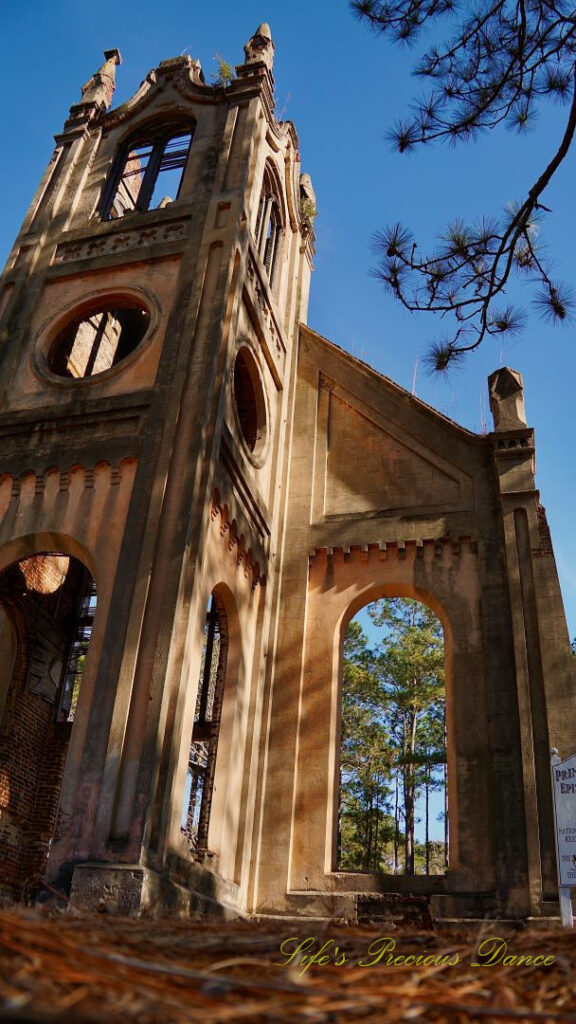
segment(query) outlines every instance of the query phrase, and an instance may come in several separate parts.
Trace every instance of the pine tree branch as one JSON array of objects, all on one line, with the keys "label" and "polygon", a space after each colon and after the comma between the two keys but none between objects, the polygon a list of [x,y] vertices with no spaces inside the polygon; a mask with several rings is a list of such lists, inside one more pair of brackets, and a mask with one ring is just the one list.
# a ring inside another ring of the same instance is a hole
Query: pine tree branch
[{"label": "pine tree branch", "polygon": [[[534,301],[553,320],[568,320],[572,305],[570,292],[552,281],[533,239],[534,220],[545,210],[540,198],[572,146],[576,124],[576,9],[567,2],[529,2],[525,0],[501,0],[491,3],[480,3],[467,16],[443,51],[433,48],[422,59],[416,73],[435,82],[432,93],[416,105],[413,120],[398,123],[392,134],[396,147],[403,152],[441,138],[466,140],[481,130],[507,123],[522,131],[529,125],[537,103],[546,96],[571,103],[562,140],[551,160],[528,191],[525,199],[503,224],[488,231],[456,224],[449,228],[442,247],[425,258],[417,259],[417,245],[399,225],[376,236],[379,263],[376,274],[407,309],[454,316],[457,322],[450,338],[434,348],[432,362],[440,370],[480,345],[485,336],[520,329],[524,315],[510,307],[497,311],[492,306],[504,293],[513,269],[529,273],[542,290]],[[401,0],[397,3],[353,0],[355,13],[377,31],[391,34],[396,41],[412,41],[427,22],[443,16],[454,19],[456,5],[449,0]]]}]

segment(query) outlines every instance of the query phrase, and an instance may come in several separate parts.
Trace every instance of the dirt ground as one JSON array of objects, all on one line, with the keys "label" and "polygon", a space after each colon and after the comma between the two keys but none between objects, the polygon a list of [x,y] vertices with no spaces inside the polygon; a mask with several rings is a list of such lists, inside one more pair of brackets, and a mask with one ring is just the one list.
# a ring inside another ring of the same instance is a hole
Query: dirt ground
[{"label": "dirt ground", "polygon": [[461,1024],[465,1022],[548,1021],[576,1022],[576,932],[569,930],[513,929],[489,922],[474,930],[454,925],[421,932],[388,924],[359,928],[340,924],[230,923],[210,924],[176,920],[129,920],[100,915],[19,909],[0,911],[0,1021],[166,1024],[185,1022],[333,1022],[441,1021]]}]

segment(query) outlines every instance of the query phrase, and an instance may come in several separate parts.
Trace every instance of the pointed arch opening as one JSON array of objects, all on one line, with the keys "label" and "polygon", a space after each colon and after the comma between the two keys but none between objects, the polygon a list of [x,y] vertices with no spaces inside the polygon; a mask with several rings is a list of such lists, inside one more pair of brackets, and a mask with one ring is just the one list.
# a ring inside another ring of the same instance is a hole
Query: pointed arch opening
[{"label": "pointed arch opening", "polygon": [[88,652],[96,608],[96,585],[90,572],[80,560],[61,551],[38,551],[11,564],[0,573],[0,648],[4,654],[0,666],[0,830],[2,840],[2,855],[0,859],[0,895],[16,900],[28,895],[42,886],[50,844],[56,834],[61,785]]},{"label": "pointed arch opening", "polygon": [[441,621],[428,605],[412,597],[384,597],[366,604],[349,620],[342,642],[342,678],[337,870],[398,875],[444,875],[449,868],[448,799],[448,727],[446,711],[445,639]]},{"label": "pointed arch opening", "polygon": [[228,654],[229,634],[228,615],[221,595],[217,588],[211,594],[207,608],[203,632],[203,642],[196,702],[188,759],[185,796],[181,824],[181,830],[188,842],[190,851],[194,856],[200,857],[208,851],[208,836],[212,803]]},{"label": "pointed arch opening", "polygon": [[150,125],[120,147],[103,194],[101,209],[102,220],[118,219],[132,213],[140,213],[165,207],[180,197],[181,188],[195,127],[193,123]]},{"label": "pointed arch opening", "polygon": [[276,174],[269,162],[265,167],[255,228],[255,237],[257,249],[269,280],[271,287],[274,288],[275,284],[284,227],[284,220],[281,199],[281,189],[278,183]]}]

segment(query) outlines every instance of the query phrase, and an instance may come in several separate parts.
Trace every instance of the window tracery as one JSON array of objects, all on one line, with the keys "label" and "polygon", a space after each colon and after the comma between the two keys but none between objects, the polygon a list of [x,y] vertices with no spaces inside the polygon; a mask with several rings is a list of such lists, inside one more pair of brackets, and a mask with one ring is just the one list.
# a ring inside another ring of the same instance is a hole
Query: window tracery
[{"label": "window tracery", "polygon": [[53,341],[47,355],[48,369],[57,376],[78,379],[94,377],[116,366],[135,350],[143,339],[150,324],[150,314],[143,306],[129,305],[126,299],[124,304],[116,299],[112,301],[103,300],[76,315],[72,315]]},{"label": "window tracery", "polygon": [[262,190],[259,205],[255,233],[257,248],[271,284],[273,283],[277,260],[280,247],[283,227],[280,204],[277,192],[277,187],[270,171],[267,167],[264,174]]},{"label": "window tracery", "polygon": [[101,215],[103,220],[117,219],[131,212],[143,212],[164,207],[178,198],[193,136],[193,126],[171,126],[153,129],[131,141],[120,149],[103,196]]}]

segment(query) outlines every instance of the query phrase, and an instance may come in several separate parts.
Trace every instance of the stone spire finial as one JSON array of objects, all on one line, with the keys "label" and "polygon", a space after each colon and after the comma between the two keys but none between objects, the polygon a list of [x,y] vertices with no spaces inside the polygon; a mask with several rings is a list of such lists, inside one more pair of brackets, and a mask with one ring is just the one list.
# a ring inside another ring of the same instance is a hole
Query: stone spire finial
[{"label": "stone spire finial", "polygon": [[490,402],[490,406],[496,431],[506,431],[526,428],[526,423],[523,392],[523,378],[519,372],[508,367],[504,367],[490,374],[488,379]]},{"label": "stone spire finial", "polygon": [[244,47],[245,57],[245,63],[252,63],[263,62],[271,72],[272,69],[274,56],[274,46],[269,25],[266,23],[262,23]]},{"label": "stone spire finial", "polygon": [[116,49],[104,51],[105,62],[95,74],[81,87],[82,97],[80,105],[94,104],[102,110],[107,110],[110,106],[115,88],[115,67],[121,63],[121,53]]}]

